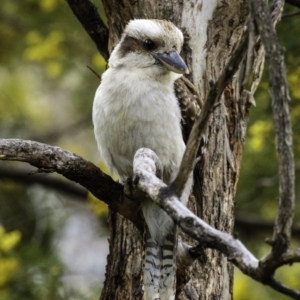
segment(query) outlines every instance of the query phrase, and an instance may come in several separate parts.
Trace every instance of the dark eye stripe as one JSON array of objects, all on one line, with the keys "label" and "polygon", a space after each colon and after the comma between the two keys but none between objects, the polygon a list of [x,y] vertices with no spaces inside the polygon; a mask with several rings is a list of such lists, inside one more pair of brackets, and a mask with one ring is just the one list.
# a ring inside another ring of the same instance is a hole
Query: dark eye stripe
[{"label": "dark eye stripe", "polygon": [[149,39],[141,40],[131,37],[127,34],[123,39],[119,49],[118,54],[119,58],[121,58],[125,57],[128,53],[135,52],[148,51],[152,51],[158,47],[156,43],[153,40]]},{"label": "dark eye stripe", "polygon": [[127,35],[126,35],[123,40],[118,51],[118,54],[120,58],[121,58],[125,57],[128,53],[133,52],[138,52],[144,49],[143,45],[143,41],[133,38]]}]

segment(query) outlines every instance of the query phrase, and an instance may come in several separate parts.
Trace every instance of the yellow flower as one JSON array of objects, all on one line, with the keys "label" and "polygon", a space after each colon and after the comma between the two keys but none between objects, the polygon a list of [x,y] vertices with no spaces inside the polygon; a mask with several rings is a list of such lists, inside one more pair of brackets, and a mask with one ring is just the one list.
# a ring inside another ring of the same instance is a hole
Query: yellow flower
[{"label": "yellow flower", "polygon": [[257,120],[249,129],[249,133],[250,135],[248,140],[248,144],[253,152],[260,152],[263,148],[264,143],[266,138],[270,133],[272,127],[272,123],[269,121],[265,121]]},{"label": "yellow flower", "polygon": [[20,242],[21,238],[21,234],[19,231],[15,230],[11,232],[7,233],[5,231],[3,227],[1,225],[0,227],[0,251],[8,253],[6,252],[9,252],[11,250]]},{"label": "yellow flower", "polygon": [[12,279],[16,274],[16,272],[19,268],[19,262],[17,259],[13,258],[1,258],[0,256],[0,266],[1,264],[0,273],[0,287],[4,286],[4,285]]},{"label": "yellow flower", "polygon": [[26,48],[24,52],[25,58],[31,61],[41,62],[58,59],[62,58],[64,53],[63,49],[64,33],[61,31],[55,30],[51,31],[48,35],[43,36],[38,30],[33,30],[28,32],[25,38],[28,46]]},{"label": "yellow flower", "polygon": [[51,12],[54,11],[59,4],[59,1],[55,0],[40,0],[39,4],[40,4],[41,9],[47,12]]}]

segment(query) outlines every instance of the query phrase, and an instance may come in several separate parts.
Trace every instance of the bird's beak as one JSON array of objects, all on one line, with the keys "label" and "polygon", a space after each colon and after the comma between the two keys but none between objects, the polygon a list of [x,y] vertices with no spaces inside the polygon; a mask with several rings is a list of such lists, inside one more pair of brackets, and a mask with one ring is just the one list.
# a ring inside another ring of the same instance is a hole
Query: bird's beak
[{"label": "bird's beak", "polygon": [[152,56],[162,64],[165,68],[173,72],[180,74],[189,74],[189,72],[188,68],[183,60],[176,50],[175,49],[168,53],[152,53]]}]

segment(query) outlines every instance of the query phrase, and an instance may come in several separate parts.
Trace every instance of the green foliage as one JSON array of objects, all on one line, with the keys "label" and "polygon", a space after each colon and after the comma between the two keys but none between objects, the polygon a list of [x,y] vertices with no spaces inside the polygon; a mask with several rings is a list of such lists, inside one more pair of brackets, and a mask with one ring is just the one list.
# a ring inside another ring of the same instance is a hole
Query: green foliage
[{"label": "green foliage", "polygon": [[[87,67],[88,65],[101,75],[107,65],[80,24],[73,15],[66,2],[62,0],[17,0],[1,2],[0,21],[0,138],[20,138],[37,140],[60,146],[92,160],[98,157],[93,135],[91,117],[92,102],[99,80]],[[52,206],[51,193],[35,195],[34,188],[20,186],[12,181],[0,179],[0,227],[0,261],[0,300],[28,300],[92,299],[95,295],[94,290],[88,295],[82,295],[63,285],[64,268],[51,247],[53,236],[60,228],[60,224],[50,219],[57,214],[54,208],[52,214],[46,215],[41,219],[36,213],[36,201]],[[16,249],[13,243],[17,233],[22,237]],[[15,164],[5,163],[5,165],[14,168]],[[18,166],[25,167],[23,163]],[[8,249],[5,253],[3,249]]]},{"label": "green foliage", "polygon": [[26,127],[26,131],[31,133],[35,136],[40,136],[53,126],[53,119],[60,126],[71,124],[84,117],[88,118],[91,113],[92,100],[99,80],[86,66],[90,66],[101,74],[107,65],[99,54],[87,34],[73,15],[66,2],[62,0],[45,0],[41,1],[35,0],[4,1],[0,14],[0,38],[4,47],[0,47],[0,80],[0,122],[4,122],[5,130],[1,133],[2,138],[16,136],[20,129]]}]

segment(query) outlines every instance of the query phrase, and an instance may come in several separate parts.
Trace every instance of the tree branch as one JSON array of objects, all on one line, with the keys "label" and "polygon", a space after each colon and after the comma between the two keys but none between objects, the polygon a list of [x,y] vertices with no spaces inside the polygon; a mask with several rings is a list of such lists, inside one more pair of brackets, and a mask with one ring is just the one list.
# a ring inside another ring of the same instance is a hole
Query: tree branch
[{"label": "tree branch", "polygon": [[300,10],[299,10],[296,12],[284,14],[282,15],[282,19],[285,18],[287,18],[295,16],[300,15]]},{"label": "tree branch", "polygon": [[[10,168],[2,166],[0,168],[0,180],[11,180],[18,183],[22,184],[29,185],[39,184],[46,188],[49,188],[59,192],[65,193],[71,196],[76,196],[74,197],[80,201],[86,202],[87,197],[87,190],[84,188],[75,184],[75,183],[66,181],[59,179],[46,176],[37,174],[30,175],[31,170],[26,170],[22,168]],[[262,231],[269,231],[273,230],[274,224],[272,221],[263,219],[255,215],[248,214],[242,213],[237,212],[235,219],[235,230],[250,233],[254,235]],[[293,224],[292,229],[292,235],[297,239],[300,235],[300,224]],[[75,198],[70,198],[72,200]]]},{"label": "tree branch", "polygon": [[297,7],[300,8],[300,0],[287,0],[285,1],[289,4]]},{"label": "tree branch", "polygon": [[[218,250],[227,256],[230,261],[234,264],[245,274],[256,280],[273,288],[281,293],[289,296],[295,299],[300,299],[300,292],[295,291],[285,286],[273,278],[274,266],[278,267],[280,265],[273,256],[272,260],[266,259],[259,260],[253,256],[241,242],[227,233],[220,231],[210,226],[195,215],[186,207],[181,203],[177,193],[171,186],[169,187],[163,182],[155,176],[156,172],[156,166],[160,164],[159,159],[151,149],[142,148],[137,151],[135,155],[133,164],[134,174],[134,182],[137,188],[145,193],[156,203],[170,215],[178,226],[188,235],[202,244],[205,248],[209,248]],[[281,265],[300,261],[300,250],[294,250],[281,257],[280,264]]]},{"label": "tree branch", "polygon": [[[59,192],[65,193],[70,195],[81,201],[86,201],[87,197],[87,191],[86,189],[76,185],[75,183],[62,180],[46,176],[39,176],[39,174],[35,174],[31,175],[29,170],[25,170],[20,168],[14,169],[1,166],[0,171],[0,180],[12,180],[15,182],[23,184],[28,185],[40,184],[46,188],[49,188]],[[254,235],[262,231],[269,231],[273,230],[274,224],[271,220],[266,220],[254,215],[236,212],[238,213],[235,216],[235,230],[250,233]],[[292,225],[292,233],[293,237],[297,239],[300,235],[300,223]],[[72,201],[75,198],[71,198]]]},{"label": "tree branch", "polygon": [[200,115],[197,119],[193,127],[189,137],[187,145],[180,167],[179,171],[177,176],[172,184],[172,188],[181,196],[189,176],[193,170],[196,157],[200,142],[208,124],[210,116],[212,112],[216,106],[226,86],[229,82],[234,74],[237,70],[242,59],[247,50],[247,37],[248,36],[244,35],[240,43],[231,56],[227,64],[218,79],[215,83],[211,83],[211,87],[207,98],[201,111]]},{"label": "tree branch", "polygon": [[8,168],[1,166],[0,171],[0,179],[8,180],[12,180],[16,182],[28,185],[38,184],[42,185],[47,188],[53,189],[59,192],[63,192],[83,201],[87,198],[88,193],[87,190],[79,186],[72,182],[64,180],[65,181],[58,179],[54,178],[50,178],[47,176],[38,176],[35,174],[31,174],[29,170]]},{"label": "tree branch", "polygon": [[281,19],[282,13],[284,5],[284,0],[274,0],[272,4],[271,11],[271,18],[273,27],[274,29],[276,25]]},{"label": "tree branch", "polygon": [[[56,172],[73,181],[78,183],[91,192],[94,196],[108,204],[111,209],[119,213],[134,223],[137,228],[143,233],[144,223],[140,209],[140,202],[147,196],[136,189],[133,190],[131,182],[127,182],[125,186],[115,182],[108,176],[104,174],[101,170],[90,162],[81,157],[60,148],[32,141],[13,139],[0,139],[0,160],[17,161],[26,162],[38,168],[37,171],[43,173]],[[198,256],[197,255],[191,256],[189,250],[191,247],[180,242],[178,247],[182,250],[177,252],[178,274],[179,282],[186,283],[184,275],[184,272]],[[12,176],[16,179],[27,182],[33,179],[37,182],[60,189],[66,192],[66,186],[60,182],[60,183],[35,176],[29,176],[28,173],[19,175],[12,171],[8,170],[6,172],[1,167],[0,175],[8,177]],[[81,187],[73,187],[73,193],[76,189],[86,193]]]},{"label": "tree branch", "polygon": [[96,45],[98,50],[105,60],[108,60],[109,57],[108,46],[109,31],[108,29],[100,17],[98,13],[97,8],[92,1],[88,0],[66,0],[71,9],[76,17],[89,35]]},{"label": "tree branch", "polygon": [[[217,230],[211,227],[194,215],[180,202],[172,189],[166,187],[162,181],[154,176],[156,168],[155,163],[149,169],[145,164],[141,171],[136,171],[138,165],[135,158],[134,168],[138,184],[138,188],[145,191],[171,215],[183,230],[183,231],[199,241],[203,246],[216,249],[227,255],[230,260],[246,274],[259,281],[269,285],[279,291],[296,299],[300,299],[298,292],[293,291],[268,277],[269,272],[280,265],[293,263],[300,260],[300,250],[288,250],[280,259],[277,257],[271,268],[267,266],[271,260],[268,258],[260,262],[243,246],[241,242],[234,238],[230,235]],[[43,144],[31,141],[13,140],[6,140],[0,139],[0,160],[14,160],[27,162],[39,168],[41,172],[57,172],[69,179],[77,182],[87,188],[97,197],[102,199],[113,209],[117,211],[127,218],[131,219],[140,228],[142,228],[142,219],[139,213],[139,202],[132,201],[127,197],[123,195],[123,187],[104,174],[93,164],[74,154],[57,147],[53,147]],[[143,186],[143,182],[147,183],[151,182],[151,186]],[[144,151],[143,158],[147,157],[147,152]],[[147,164],[151,163],[151,157]],[[130,194],[133,195],[136,189]],[[154,158],[156,154],[151,154]]]},{"label": "tree branch", "polygon": [[272,103],[274,123],[276,134],[278,158],[279,162],[279,204],[276,222],[275,224],[273,238],[273,246],[272,251],[277,255],[286,251],[290,240],[294,206],[294,176],[294,162],[292,134],[289,106],[289,97],[284,63],[282,55],[282,50],[279,45],[276,33],[273,26],[271,16],[265,2],[258,0],[250,0],[251,12],[256,23],[266,52],[266,59],[269,65],[270,83],[272,91]]},{"label": "tree branch", "polygon": [[[272,231],[274,228],[274,222],[260,218],[260,217],[246,213],[241,213],[237,212],[235,216],[235,230],[241,230],[248,234],[254,233],[255,234],[262,231]],[[297,223],[292,225],[292,233],[294,238],[299,239],[300,237],[300,223]]]},{"label": "tree branch", "polygon": [[100,169],[90,162],[75,154],[57,147],[55,147],[33,141],[13,139],[0,139],[0,160],[23,161],[37,167],[39,172],[56,172],[73,181],[77,182],[91,192],[94,196],[108,204],[109,207],[133,222],[139,230],[143,231],[143,221],[140,215],[140,203],[132,200],[124,195],[122,185],[112,180],[112,178],[102,172]]}]

